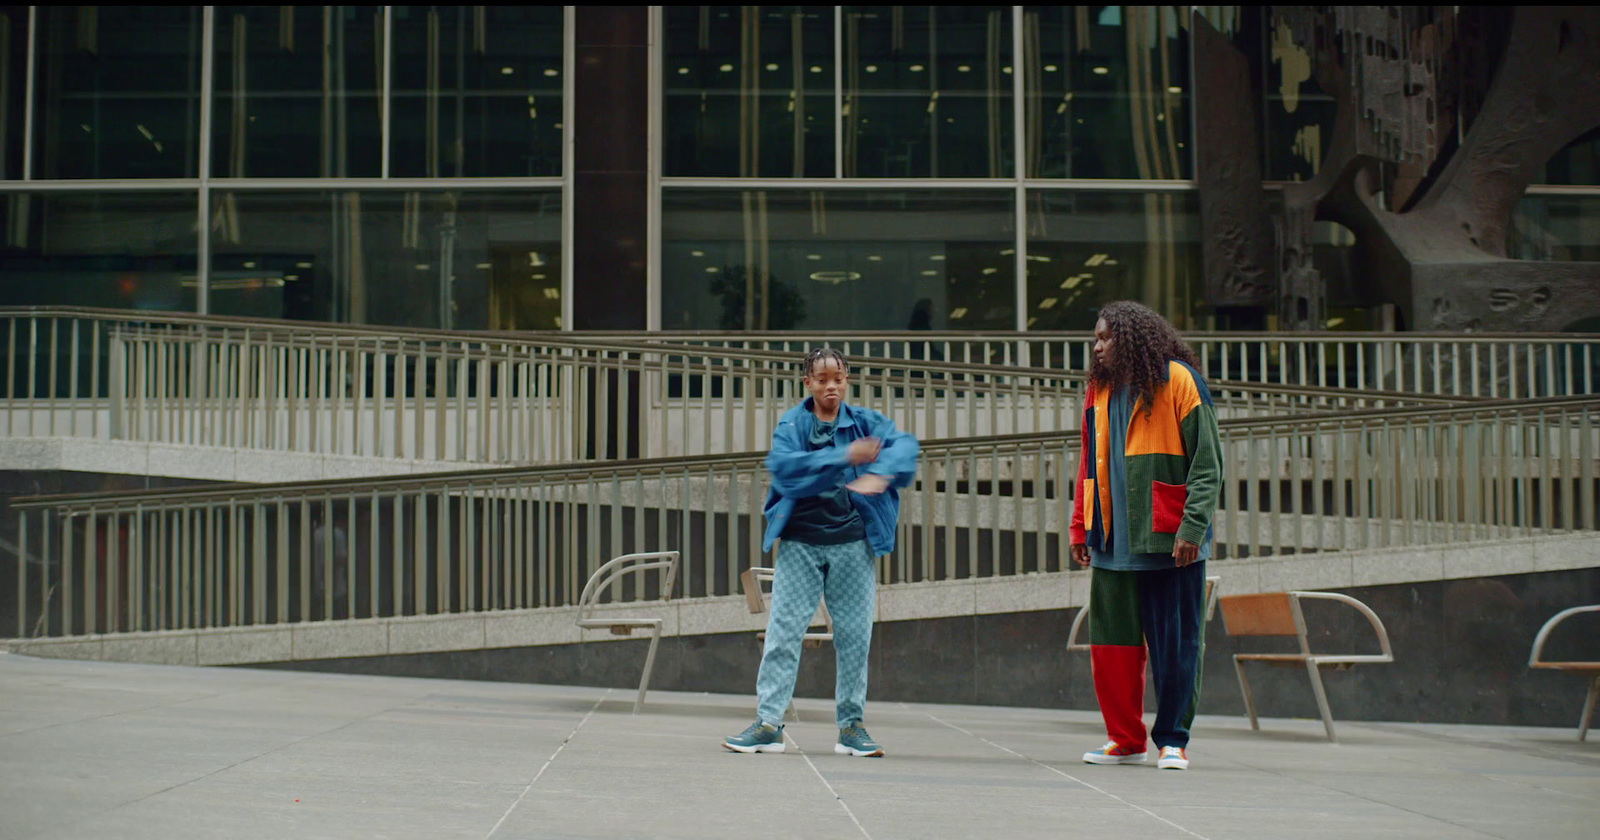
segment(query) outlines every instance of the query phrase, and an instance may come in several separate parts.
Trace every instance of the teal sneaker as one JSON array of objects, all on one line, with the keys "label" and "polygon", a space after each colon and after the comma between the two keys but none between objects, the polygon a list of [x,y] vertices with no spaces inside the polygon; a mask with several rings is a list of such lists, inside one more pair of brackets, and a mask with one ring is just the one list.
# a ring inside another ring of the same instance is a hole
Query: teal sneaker
[{"label": "teal sneaker", "polygon": [[885,754],[883,748],[873,740],[859,721],[854,721],[840,728],[838,741],[834,750],[838,754],[862,757],[881,757]]},{"label": "teal sneaker", "polygon": [[786,747],[781,726],[775,726],[758,720],[740,734],[725,740],[722,745],[729,750],[742,753],[783,753]]}]

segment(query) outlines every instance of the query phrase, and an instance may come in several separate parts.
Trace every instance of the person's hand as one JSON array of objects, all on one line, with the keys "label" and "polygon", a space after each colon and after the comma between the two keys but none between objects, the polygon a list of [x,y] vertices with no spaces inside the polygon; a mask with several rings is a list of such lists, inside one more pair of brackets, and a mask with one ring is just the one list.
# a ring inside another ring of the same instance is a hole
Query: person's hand
[{"label": "person's hand", "polygon": [[846,485],[846,489],[862,495],[876,495],[882,493],[888,488],[890,483],[887,477],[871,473],[861,475],[855,480]]},{"label": "person's hand", "polygon": [[1172,555],[1178,567],[1183,567],[1198,561],[1199,545],[1177,537]]},{"label": "person's hand", "polygon": [[857,466],[875,461],[881,449],[881,442],[876,437],[865,437],[854,442],[849,446],[847,456],[850,464]]},{"label": "person's hand", "polygon": [[1070,545],[1072,559],[1081,567],[1088,567],[1091,562],[1091,558],[1089,548],[1084,542]]}]

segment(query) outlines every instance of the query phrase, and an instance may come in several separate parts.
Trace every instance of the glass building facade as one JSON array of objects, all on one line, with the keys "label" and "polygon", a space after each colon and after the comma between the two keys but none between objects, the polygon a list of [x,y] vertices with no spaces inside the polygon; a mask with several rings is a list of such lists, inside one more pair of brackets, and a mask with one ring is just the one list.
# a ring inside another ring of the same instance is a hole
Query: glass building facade
[{"label": "glass building facade", "polygon": [[[1312,81],[1306,58],[1258,7],[1100,6],[637,6],[636,20],[599,7],[517,6],[0,6],[0,305],[68,304],[454,329],[581,329],[625,325],[666,330],[1084,330],[1109,299],[1142,299],[1188,330],[1219,326],[1203,295],[1193,100],[1189,13],[1199,7],[1251,57],[1261,119],[1262,170],[1271,184],[1312,178],[1332,128],[1333,100]],[[1590,136],[1564,149],[1524,199],[1509,238],[1512,257],[1600,260],[1600,141]],[[1318,225],[1318,264],[1337,291],[1348,230]],[[637,318],[595,319],[597,308],[638,307]],[[587,309],[572,303],[599,288],[614,294]],[[636,66],[610,58],[633,48],[645,58]],[[1348,327],[1361,319],[1329,302]],[[596,259],[594,241],[620,256]]]}]

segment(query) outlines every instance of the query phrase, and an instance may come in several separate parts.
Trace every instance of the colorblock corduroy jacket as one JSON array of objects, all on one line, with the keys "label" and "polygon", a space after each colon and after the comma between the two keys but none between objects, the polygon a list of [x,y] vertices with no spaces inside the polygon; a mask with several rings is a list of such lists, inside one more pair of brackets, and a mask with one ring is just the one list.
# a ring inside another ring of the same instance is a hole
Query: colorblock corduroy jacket
[{"label": "colorblock corduroy jacket", "polygon": [[1111,489],[1109,416],[1110,392],[1090,386],[1085,401],[1077,498],[1070,527],[1070,542],[1105,550],[1111,516],[1127,518],[1130,552],[1171,554],[1177,536],[1199,546],[1211,538],[1213,519],[1222,484],[1221,445],[1214,404],[1203,379],[1187,363],[1170,360],[1167,382],[1156,391],[1151,411],[1147,415],[1142,404],[1134,406],[1127,430],[1125,452],[1115,454],[1125,459],[1126,499],[1113,499]]}]

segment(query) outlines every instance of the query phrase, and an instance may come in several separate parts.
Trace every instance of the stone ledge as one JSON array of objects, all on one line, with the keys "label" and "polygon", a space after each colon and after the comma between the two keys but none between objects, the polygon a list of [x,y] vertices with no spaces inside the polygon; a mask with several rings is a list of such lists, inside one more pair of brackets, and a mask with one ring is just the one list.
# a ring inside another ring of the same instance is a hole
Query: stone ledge
[{"label": "stone ledge", "polygon": [[[619,636],[577,628],[574,607],[552,607],[481,614],[363,619],[248,628],[223,628],[5,641],[10,652],[43,657],[195,665],[224,665],[630,640],[643,635]],[[1471,543],[1215,561],[1209,572],[1221,577],[1221,595],[1233,595],[1284,589],[1333,589],[1586,568],[1600,565],[1600,534],[1572,534]],[[885,586],[879,589],[878,621],[895,622],[973,615],[1029,612],[1081,607],[1089,595],[1089,571],[1076,570],[994,578]],[[751,614],[742,595],[677,600],[664,605],[620,605],[614,610],[662,616],[664,636],[757,632],[765,626],[766,614]]]}]

